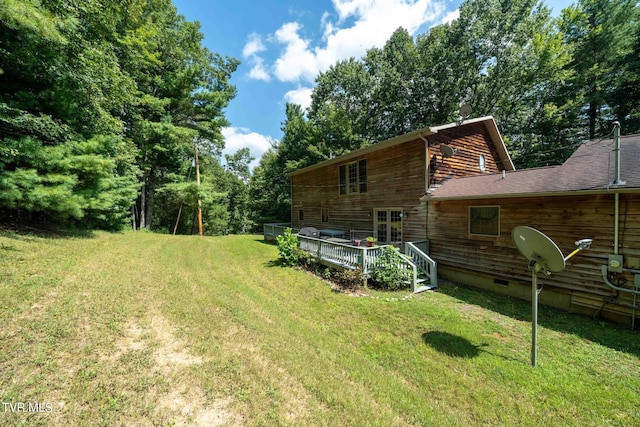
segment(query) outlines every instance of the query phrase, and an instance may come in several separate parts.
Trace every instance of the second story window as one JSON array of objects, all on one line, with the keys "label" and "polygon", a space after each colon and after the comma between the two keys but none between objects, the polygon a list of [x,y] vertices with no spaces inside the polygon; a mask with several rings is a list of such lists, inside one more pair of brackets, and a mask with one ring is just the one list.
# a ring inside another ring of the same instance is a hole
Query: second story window
[{"label": "second story window", "polygon": [[342,195],[356,193],[363,193],[367,192],[367,172],[366,159],[361,159],[361,160],[348,163],[339,166],[339,194]]}]

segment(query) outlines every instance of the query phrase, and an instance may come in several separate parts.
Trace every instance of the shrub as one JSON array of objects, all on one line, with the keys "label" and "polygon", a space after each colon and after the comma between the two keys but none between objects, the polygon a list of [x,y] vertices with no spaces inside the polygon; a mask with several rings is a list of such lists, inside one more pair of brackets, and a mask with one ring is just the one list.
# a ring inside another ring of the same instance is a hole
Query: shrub
[{"label": "shrub", "polygon": [[377,260],[372,272],[371,278],[379,288],[390,290],[396,290],[407,287],[411,280],[412,271],[402,267],[406,258],[403,254],[401,254],[398,248],[391,246],[387,246],[382,249],[382,253]]},{"label": "shrub", "polygon": [[334,276],[334,280],[343,290],[347,290],[354,291],[363,286],[364,286],[365,281],[362,268],[359,268],[355,270],[347,269],[337,272]]},{"label": "shrub", "polygon": [[299,264],[307,258],[306,253],[299,248],[299,243],[296,234],[293,234],[290,228],[286,228],[284,234],[277,236],[277,243],[279,254],[285,265],[294,266]]}]

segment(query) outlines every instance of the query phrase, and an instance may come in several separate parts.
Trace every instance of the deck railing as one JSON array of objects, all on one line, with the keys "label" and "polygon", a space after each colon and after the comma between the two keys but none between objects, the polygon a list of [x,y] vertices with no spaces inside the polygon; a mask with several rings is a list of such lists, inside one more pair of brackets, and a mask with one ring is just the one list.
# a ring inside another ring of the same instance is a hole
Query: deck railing
[{"label": "deck railing", "polygon": [[[370,247],[364,246],[355,246],[330,240],[297,235],[301,249],[307,252],[317,259],[338,267],[353,269],[362,269],[363,275],[369,279],[374,270],[378,259],[387,245]],[[429,288],[437,286],[437,271],[436,262],[427,255],[429,248],[429,240],[405,243],[405,258],[398,267],[410,271],[411,285],[414,292],[418,290],[418,281],[420,274],[424,273],[429,280]],[[264,240],[274,240],[280,235],[284,234],[286,229],[291,228],[289,223],[272,223],[264,225]],[[297,233],[298,229],[292,229],[292,233]]]},{"label": "deck railing", "polygon": [[[425,275],[429,278],[429,282],[432,287],[437,287],[437,263],[427,255],[420,247],[424,248],[428,248],[428,241],[422,241],[420,242],[409,242],[405,243],[405,254],[410,257],[412,261],[418,268],[418,269],[423,271]],[[423,243],[426,242],[426,245]]]},{"label": "deck railing", "polygon": [[335,242],[325,239],[321,239],[299,235],[300,248],[309,253],[317,259],[339,266],[352,269],[361,268],[365,276],[369,276],[373,270],[376,260],[384,246],[369,247],[357,246]]},{"label": "deck railing", "polygon": [[[263,224],[264,239],[265,241],[272,240],[276,240],[277,236],[284,234],[284,233],[287,228],[291,228],[291,223],[269,223],[267,224]],[[297,233],[299,229],[292,229],[292,233]]]}]

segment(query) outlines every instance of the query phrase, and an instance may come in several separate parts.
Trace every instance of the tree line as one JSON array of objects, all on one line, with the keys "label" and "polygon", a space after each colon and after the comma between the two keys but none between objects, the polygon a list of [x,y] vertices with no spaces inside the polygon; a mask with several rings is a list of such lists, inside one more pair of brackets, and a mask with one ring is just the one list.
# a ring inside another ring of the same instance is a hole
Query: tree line
[{"label": "tree line", "polygon": [[[287,172],[420,128],[455,121],[460,104],[472,104],[474,116],[494,115],[518,168],[561,163],[580,142],[609,134],[612,120],[620,120],[624,133],[640,132],[640,31],[637,2],[628,0],[580,0],[553,19],[547,6],[534,0],[468,0],[461,4],[459,18],[414,37],[400,27],[381,48],[371,48],[361,57],[342,60],[317,76],[310,109],[288,103],[281,138],[263,156],[252,174],[248,166],[252,160],[248,148],[223,157],[222,127],[229,125],[223,111],[237,94],[229,81],[240,61],[205,49],[199,25],[182,17],[169,0],[0,0],[0,215],[3,221],[46,221],[117,230],[125,226],[193,234],[197,202],[201,203],[206,234],[244,233],[265,222],[290,218],[290,190]],[[194,147],[200,152],[201,185],[195,184]]]},{"label": "tree line", "polygon": [[582,0],[563,10],[557,18],[552,18],[550,9],[538,0],[467,0],[461,4],[459,18],[447,24],[437,26],[414,38],[400,27],[381,48],[370,48],[363,57],[344,59],[318,75],[308,112],[296,105],[287,105],[282,139],[263,156],[251,182],[250,197],[254,218],[257,223],[287,219],[290,215],[289,183],[285,173],[422,127],[455,122],[460,105],[471,104],[475,118],[490,115],[495,117],[509,151],[518,169],[562,163],[583,141],[610,134],[613,120],[620,121],[625,134],[640,132],[640,26],[638,22],[638,2],[629,0]]},{"label": "tree line", "polygon": [[[3,221],[47,221],[93,228],[119,229],[126,225],[137,228],[150,228],[187,233],[193,228],[193,208],[199,199],[203,205],[205,227],[212,235],[246,230],[246,188],[249,152],[245,149],[229,157],[226,168],[221,165],[221,151],[225,145],[220,129],[228,124],[223,110],[235,96],[237,89],[228,82],[240,61],[210,51],[203,46],[199,23],[187,21],[168,0],[28,0],[0,0],[0,206]],[[195,186],[192,165],[196,143],[201,151],[202,186]]]}]

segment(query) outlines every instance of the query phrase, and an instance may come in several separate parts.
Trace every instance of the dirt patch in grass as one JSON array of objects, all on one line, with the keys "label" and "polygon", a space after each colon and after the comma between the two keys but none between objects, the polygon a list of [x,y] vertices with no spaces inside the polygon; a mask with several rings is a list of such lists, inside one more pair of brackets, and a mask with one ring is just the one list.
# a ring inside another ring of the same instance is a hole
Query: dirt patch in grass
[{"label": "dirt patch in grass", "polygon": [[[185,344],[175,333],[174,329],[167,319],[156,312],[147,325],[132,319],[123,327],[123,335],[115,341],[113,353],[102,358],[109,363],[119,363],[130,353],[149,353],[153,362],[147,373],[139,373],[150,378],[158,374],[165,380],[165,387],[150,389],[145,398],[149,406],[154,406],[154,419],[177,426],[234,426],[243,424],[243,417],[232,411],[233,399],[226,397],[212,400],[207,398],[202,390],[195,385],[186,383],[183,379],[182,370],[202,363],[203,359],[190,353]],[[138,425],[143,421],[128,416],[126,422]]]}]

